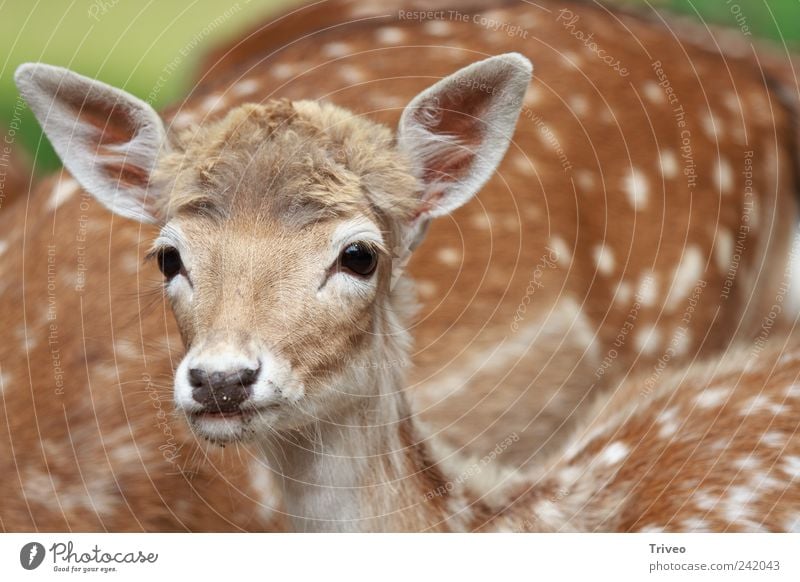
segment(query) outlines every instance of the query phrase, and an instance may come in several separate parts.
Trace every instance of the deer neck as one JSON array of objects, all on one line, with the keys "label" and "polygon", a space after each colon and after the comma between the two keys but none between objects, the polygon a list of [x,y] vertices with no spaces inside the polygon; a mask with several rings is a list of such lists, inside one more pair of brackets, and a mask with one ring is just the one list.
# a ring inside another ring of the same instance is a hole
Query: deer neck
[{"label": "deer neck", "polygon": [[[432,457],[430,441],[424,440],[412,414],[404,393],[405,373],[409,341],[403,327],[387,319],[372,336],[374,344],[353,369],[357,371],[341,386],[331,387],[334,394],[349,392],[369,396],[351,397],[328,418],[317,419],[303,429],[268,437],[260,443],[268,462],[282,479],[284,501],[287,513],[298,531],[437,531],[453,529],[452,515],[463,517],[460,493]],[[395,308],[385,311],[396,315],[403,310]],[[386,364],[372,366],[369,362]]]},{"label": "deer neck", "polygon": [[282,480],[284,504],[296,531],[437,531],[451,529],[448,519],[457,495],[430,455],[429,445],[421,440],[402,390],[402,382],[392,380],[399,373],[373,374],[377,397],[371,396],[335,415],[335,422],[321,419],[301,429],[262,441],[261,448],[270,464]]}]

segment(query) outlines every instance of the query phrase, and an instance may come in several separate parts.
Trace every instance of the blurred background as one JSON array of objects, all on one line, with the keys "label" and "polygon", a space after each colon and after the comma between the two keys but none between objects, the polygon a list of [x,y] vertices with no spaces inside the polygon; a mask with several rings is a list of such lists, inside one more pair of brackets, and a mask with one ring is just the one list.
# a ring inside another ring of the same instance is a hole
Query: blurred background
[{"label": "blurred background", "polygon": [[[150,102],[156,109],[180,97],[191,81],[197,62],[213,47],[232,38],[278,11],[299,3],[295,0],[189,0],[185,2],[118,0],[77,0],[58,2],[51,0],[7,0],[0,4],[0,52],[5,55],[0,75],[0,122],[5,128],[13,121],[16,141],[30,150],[38,172],[51,171],[59,166],[59,162],[27,109],[19,108],[12,73],[21,62],[41,61],[64,66],[123,88]],[[800,0],[615,0],[620,4],[668,9],[709,22],[751,31],[753,36],[771,39],[796,50],[800,45]]]}]

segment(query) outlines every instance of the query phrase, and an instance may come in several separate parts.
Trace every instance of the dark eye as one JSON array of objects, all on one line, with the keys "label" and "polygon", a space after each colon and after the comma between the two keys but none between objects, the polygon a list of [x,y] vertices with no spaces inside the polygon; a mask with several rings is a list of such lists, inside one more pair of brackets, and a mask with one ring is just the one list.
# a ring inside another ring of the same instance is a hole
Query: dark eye
[{"label": "dark eye", "polygon": [[171,279],[179,273],[183,267],[182,261],[179,253],[176,248],[168,247],[159,250],[157,254],[157,260],[159,268],[167,279]]},{"label": "dark eye", "polygon": [[377,264],[377,256],[373,249],[363,243],[357,242],[349,245],[342,251],[339,260],[340,267],[362,277],[368,277],[375,271]]}]

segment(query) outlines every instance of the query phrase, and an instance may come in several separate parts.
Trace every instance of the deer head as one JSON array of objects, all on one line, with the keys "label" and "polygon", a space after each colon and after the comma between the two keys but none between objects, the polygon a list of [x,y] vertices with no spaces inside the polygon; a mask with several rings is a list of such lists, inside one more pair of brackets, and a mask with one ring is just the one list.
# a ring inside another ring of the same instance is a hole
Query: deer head
[{"label": "deer head", "polygon": [[67,70],[42,64],[23,64],[16,73],[17,84],[66,166],[83,187],[117,215],[160,226],[151,254],[164,276],[164,286],[185,344],[186,354],[175,372],[174,397],[177,409],[185,413],[196,433],[213,441],[224,442],[299,428],[375,394],[380,374],[405,358],[406,335],[403,328],[409,294],[400,272],[411,251],[420,243],[429,219],[447,214],[467,202],[491,176],[509,145],[532,69],[528,59],[513,53],[480,61],[443,79],[413,99],[405,109],[396,133],[335,106],[311,101],[274,101],[235,108],[221,121],[176,132],[170,131],[152,108],[134,96]]}]

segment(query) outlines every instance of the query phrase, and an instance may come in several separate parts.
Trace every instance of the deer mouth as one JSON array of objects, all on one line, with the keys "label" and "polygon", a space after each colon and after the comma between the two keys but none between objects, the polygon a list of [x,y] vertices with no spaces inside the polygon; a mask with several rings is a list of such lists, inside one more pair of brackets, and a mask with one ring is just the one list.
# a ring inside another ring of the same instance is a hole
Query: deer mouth
[{"label": "deer mouth", "polygon": [[248,426],[252,420],[260,417],[270,412],[274,413],[281,406],[277,403],[255,407],[240,408],[236,410],[222,411],[211,409],[204,409],[191,412],[188,416],[189,424],[195,433],[210,441],[220,443],[232,442],[244,440],[253,432]]}]

